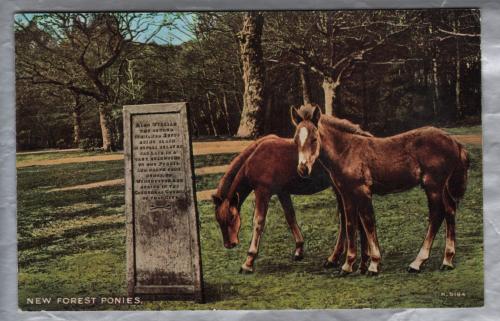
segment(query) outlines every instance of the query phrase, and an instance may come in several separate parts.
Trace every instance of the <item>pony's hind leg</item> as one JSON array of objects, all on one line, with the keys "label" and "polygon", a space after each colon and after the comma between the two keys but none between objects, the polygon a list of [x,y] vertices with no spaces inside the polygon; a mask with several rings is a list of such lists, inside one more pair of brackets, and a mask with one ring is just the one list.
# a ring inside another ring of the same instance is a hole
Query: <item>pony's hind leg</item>
[{"label": "pony's hind leg", "polygon": [[441,270],[450,270],[454,268],[452,261],[454,257],[455,253],[455,226],[456,202],[448,195],[444,195],[445,199],[445,205],[444,214],[446,225],[446,240],[445,251],[442,265],[441,266]]},{"label": "pony's hind leg", "polygon": [[367,265],[369,258],[369,250],[367,237],[362,224],[360,220],[358,225],[358,229],[360,234],[361,256],[361,261],[359,266],[359,270],[361,274],[366,274],[366,273],[368,269],[368,265]]},{"label": "pony's hind leg", "polygon": [[266,217],[271,194],[269,191],[262,189],[255,189],[255,205],[253,223],[253,231],[252,238],[249,249],[247,255],[246,261],[241,265],[240,273],[252,273],[254,270],[254,263],[257,256],[259,247],[260,239],[264,230]]},{"label": "pony's hind leg", "polygon": [[347,247],[345,220],[343,212],[339,211],[338,214],[339,218],[339,222],[338,233],[336,243],[332,252],[329,257],[325,260],[324,265],[323,263],[324,268],[336,268],[340,266],[339,263],[342,255]]},{"label": "pony's hind leg", "polygon": [[285,217],[288,225],[289,225],[290,229],[295,240],[295,248],[293,256],[293,260],[298,261],[303,259],[304,251],[304,241],[303,236],[299,227],[297,223],[292,201],[290,195],[285,193],[278,194],[278,198],[284,210]]},{"label": "pony's hind leg", "polygon": [[335,268],[339,267],[339,263],[341,255],[343,254],[346,247],[345,226],[345,220],[344,207],[342,201],[341,195],[337,192],[335,192],[337,201],[338,209],[337,213],[339,218],[339,225],[337,234],[337,238],[335,246],[331,254],[325,261],[323,265],[324,268]]},{"label": "pony's hind leg", "polygon": [[440,227],[444,218],[443,197],[443,189],[438,186],[424,186],[428,200],[429,212],[429,220],[426,235],[418,254],[414,261],[409,265],[408,272],[412,273],[419,272],[423,263],[427,261],[430,255],[430,252],[434,238]]}]

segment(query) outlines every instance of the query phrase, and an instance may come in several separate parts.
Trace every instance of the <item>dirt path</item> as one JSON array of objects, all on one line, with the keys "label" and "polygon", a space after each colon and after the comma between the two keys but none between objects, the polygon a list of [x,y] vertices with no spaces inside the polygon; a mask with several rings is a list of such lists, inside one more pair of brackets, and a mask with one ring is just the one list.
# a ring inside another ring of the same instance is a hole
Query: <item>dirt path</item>
[{"label": "dirt path", "polygon": [[[84,190],[103,187],[118,186],[122,186],[126,183],[124,179],[113,179],[115,180],[110,180],[97,182],[88,184],[77,185],[68,187],[52,189],[46,192],[58,192],[65,191],[80,190]],[[197,200],[202,201],[211,199],[211,195],[217,190],[212,189],[210,190],[200,191],[196,193]]]},{"label": "dirt path", "polygon": [[[102,181],[86,184],[77,185],[60,188],[51,189],[47,192],[52,192],[65,191],[97,188],[121,185],[125,184],[123,177],[119,179],[117,179]],[[199,168],[195,168],[195,175],[202,175],[224,173],[227,169],[229,165],[221,165],[219,166],[211,166]]]},{"label": "dirt path", "polygon": [[[200,155],[216,154],[239,153],[254,141],[248,140],[239,140],[241,141],[193,142],[193,153],[195,156]],[[23,161],[16,162],[16,168],[21,168],[31,166],[41,166],[65,164],[75,163],[96,162],[105,161],[122,160],[124,156],[121,154],[113,154],[109,155],[98,155],[92,156],[72,157],[57,159]],[[462,143],[480,145],[482,144],[482,135],[451,135]],[[224,172],[223,171],[223,166],[219,166],[216,172],[199,172],[198,175]]]},{"label": "dirt path", "polygon": [[238,153],[242,151],[249,145],[254,142],[251,140],[239,140],[237,141],[225,141],[203,142],[193,142],[193,153],[196,157],[198,155],[217,154]]},{"label": "dirt path", "polygon": [[124,185],[125,181],[122,177],[121,179],[117,179],[111,180],[101,181],[93,183],[77,185],[67,187],[51,189],[47,191],[49,192],[58,192],[63,191],[80,190],[84,190],[96,188],[105,187]]},{"label": "dirt path", "polygon": [[482,145],[482,136],[480,135],[451,135],[460,142],[466,144]]},{"label": "dirt path", "polygon": [[[210,142],[193,142],[193,154],[196,156],[200,155],[217,154],[239,153],[254,141],[248,140],[242,140],[238,141]],[[71,157],[57,159],[37,160],[18,161],[15,167],[20,168],[32,166],[44,166],[65,164],[93,162],[108,161],[121,160],[124,158],[123,154],[113,154],[109,155],[97,155],[93,156]]]},{"label": "dirt path", "polygon": [[82,151],[82,150],[78,148],[75,148],[71,149],[47,149],[36,151],[18,152],[17,151],[16,155],[23,155],[42,154],[54,153],[69,152],[75,152]]},{"label": "dirt path", "polygon": [[77,163],[97,162],[106,161],[121,160],[124,158],[123,154],[113,154],[109,155],[100,155],[92,156],[74,157],[62,158],[58,159],[38,160],[20,161],[16,163],[16,167],[20,168],[32,166],[42,166],[55,165]]}]

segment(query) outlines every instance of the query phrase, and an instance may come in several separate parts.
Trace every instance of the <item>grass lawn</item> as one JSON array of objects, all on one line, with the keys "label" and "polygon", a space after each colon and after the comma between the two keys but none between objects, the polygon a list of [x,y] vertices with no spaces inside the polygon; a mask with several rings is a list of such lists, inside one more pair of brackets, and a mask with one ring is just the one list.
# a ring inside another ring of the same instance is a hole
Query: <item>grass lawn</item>
[{"label": "grass lawn", "polygon": [[482,126],[480,125],[474,125],[476,126],[459,127],[441,128],[451,134],[456,135],[482,135]]},{"label": "grass lawn", "polygon": [[[203,304],[178,301],[160,302],[146,302],[139,306],[107,305],[58,305],[53,301],[58,297],[115,297],[126,296],[124,191],[122,186],[85,190],[47,192],[48,189],[123,177],[123,161],[117,161],[18,168],[19,302],[22,310],[123,309],[267,309],[278,308],[297,309],[312,308],[469,307],[483,305],[483,263],[482,172],[480,147],[468,145],[472,160],[468,189],[457,215],[457,254],[455,259],[456,269],[442,273],[439,268],[444,250],[443,225],[436,239],[430,259],[421,274],[407,274],[406,268],[416,255],[423,239],[427,223],[427,207],[424,194],[419,188],[403,193],[375,197],[374,204],[382,253],[382,273],[377,277],[368,277],[356,274],[341,278],[335,271],[324,271],[321,264],[333,247],[337,231],[336,204],[331,192],[325,191],[313,196],[297,196],[293,198],[299,223],[305,238],[305,259],[295,263],[291,259],[294,243],[277,200],[272,199],[255,273],[251,275],[239,275],[238,270],[246,255],[251,236],[253,201],[248,199],[242,209],[241,245],[231,250],[225,250],[211,202],[199,202],[203,270],[207,302]],[[230,156],[199,157],[195,161],[197,167],[226,163]],[[220,176],[216,174],[197,178],[198,190],[214,188]],[[26,305],[27,298],[52,297],[52,303],[41,305]]]}]

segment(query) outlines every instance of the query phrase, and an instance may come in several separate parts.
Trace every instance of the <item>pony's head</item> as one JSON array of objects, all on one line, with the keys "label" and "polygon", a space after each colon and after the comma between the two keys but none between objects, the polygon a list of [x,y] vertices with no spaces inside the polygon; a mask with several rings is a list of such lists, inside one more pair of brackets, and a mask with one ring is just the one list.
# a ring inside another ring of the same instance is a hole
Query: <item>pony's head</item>
[{"label": "pony's head", "polygon": [[234,247],[239,244],[239,240],[238,236],[241,224],[239,208],[239,194],[235,193],[233,197],[229,199],[227,198],[222,198],[216,194],[212,195],[212,200],[215,206],[215,211],[216,219],[219,224],[222,234],[223,238],[224,246],[229,249]]},{"label": "pony's head", "polygon": [[321,115],[321,111],[319,106],[314,104],[307,104],[302,106],[298,109],[292,106],[290,110],[292,123],[295,125],[296,129],[294,140],[298,148],[298,162],[297,171],[300,177],[309,177],[310,175],[314,164],[320,153],[321,144],[318,129],[318,125]]}]

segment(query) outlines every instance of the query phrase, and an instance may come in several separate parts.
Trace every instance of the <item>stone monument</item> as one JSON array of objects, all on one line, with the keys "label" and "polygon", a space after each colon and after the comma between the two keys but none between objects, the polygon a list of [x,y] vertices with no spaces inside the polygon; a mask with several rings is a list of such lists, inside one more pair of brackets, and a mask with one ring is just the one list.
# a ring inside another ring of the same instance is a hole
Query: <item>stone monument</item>
[{"label": "stone monument", "polygon": [[158,104],[124,106],[123,114],[124,122],[124,137],[127,233],[127,275],[129,296],[141,296],[154,298],[203,300],[202,279],[198,222],[193,175],[192,155],[186,103],[164,103]]}]

